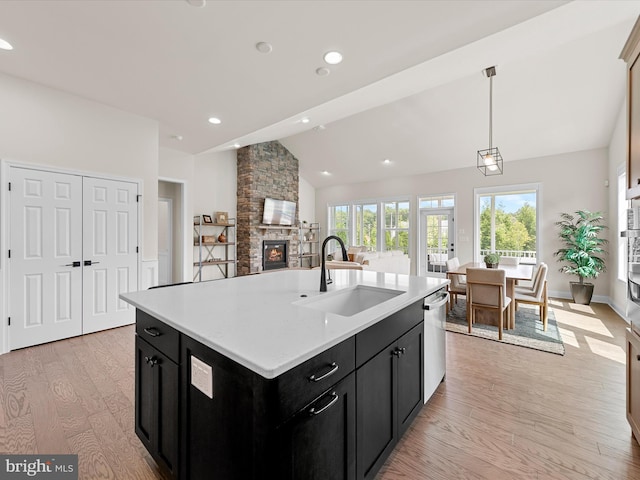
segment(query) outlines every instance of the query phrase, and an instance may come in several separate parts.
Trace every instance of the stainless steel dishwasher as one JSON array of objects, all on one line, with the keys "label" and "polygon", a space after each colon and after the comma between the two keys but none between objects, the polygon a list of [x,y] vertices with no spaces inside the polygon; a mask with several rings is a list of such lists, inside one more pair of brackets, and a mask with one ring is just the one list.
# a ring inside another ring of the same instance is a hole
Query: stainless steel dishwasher
[{"label": "stainless steel dishwasher", "polygon": [[444,287],[425,297],[423,306],[424,312],[424,373],[425,377],[424,386],[424,402],[426,403],[435,391],[440,383],[444,378],[446,370],[446,333],[445,329],[446,315],[446,305],[449,299],[449,295],[445,287]]}]

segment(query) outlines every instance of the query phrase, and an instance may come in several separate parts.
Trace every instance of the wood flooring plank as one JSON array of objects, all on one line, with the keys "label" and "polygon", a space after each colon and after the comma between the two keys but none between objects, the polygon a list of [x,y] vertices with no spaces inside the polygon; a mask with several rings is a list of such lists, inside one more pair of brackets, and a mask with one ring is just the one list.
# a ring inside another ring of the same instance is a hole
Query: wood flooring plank
[{"label": "wood flooring plank", "polygon": [[36,438],[34,427],[30,413],[17,417],[8,419],[7,426],[0,435],[0,439],[2,440],[1,451],[10,454],[34,454],[39,453],[37,449]]},{"label": "wood flooring plank", "polygon": [[80,479],[104,480],[113,480],[117,479],[92,429],[86,431],[73,436],[68,439],[72,451],[78,454],[78,475]]},{"label": "wood flooring plank", "polygon": [[90,428],[87,418],[88,414],[81,400],[78,396],[68,377],[73,373],[66,372],[61,361],[46,363],[44,367],[50,386],[51,396],[55,404],[58,415],[61,421],[61,425],[66,437],[71,437],[87,430]]},{"label": "wood flooring plank", "polygon": [[71,452],[64,435],[64,431],[61,420],[56,409],[55,403],[50,401],[52,392],[46,375],[40,373],[40,375],[27,377],[27,387],[31,405],[31,416],[33,424],[36,442],[38,451],[49,454],[66,454]]},{"label": "wood flooring plank", "polygon": [[4,373],[3,389],[4,397],[4,411],[7,421],[26,415],[30,412],[30,406],[26,392],[26,375],[24,369],[24,365],[22,361],[23,354],[19,351],[5,354],[0,359],[2,362]]},{"label": "wood flooring plank", "polygon": [[154,474],[152,470],[140,455],[133,450],[122,447],[128,440],[117,422],[108,410],[90,416],[89,419],[96,437],[100,444],[103,452],[117,478],[123,478],[134,480],[154,479]]}]

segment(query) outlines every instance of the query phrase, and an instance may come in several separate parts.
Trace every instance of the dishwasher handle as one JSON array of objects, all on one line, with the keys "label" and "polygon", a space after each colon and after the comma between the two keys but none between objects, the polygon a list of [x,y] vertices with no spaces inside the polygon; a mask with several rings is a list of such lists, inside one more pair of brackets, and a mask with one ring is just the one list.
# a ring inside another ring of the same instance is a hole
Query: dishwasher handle
[{"label": "dishwasher handle", "polygon": [[437,309],[446,304],[449,300],[449,293],[445,291],[437,295],[438,300],[431,302],[423,304],[423,309],[426,310],[433,310]]}]

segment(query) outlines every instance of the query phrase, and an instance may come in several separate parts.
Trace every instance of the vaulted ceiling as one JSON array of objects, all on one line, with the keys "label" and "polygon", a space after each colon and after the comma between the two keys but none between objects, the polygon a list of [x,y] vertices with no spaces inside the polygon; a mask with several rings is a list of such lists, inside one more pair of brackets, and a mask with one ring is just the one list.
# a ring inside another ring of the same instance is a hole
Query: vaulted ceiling
[{"label": "vaulted ceiling", "polygon": [[[4,0],[0,2],[0,37],[14,45],[14,51],[0,51],[0,71],[159,121],[160,145],[194,154],[278,139],[299,158],[303,177],[316,186],[357,182],[475,165],[476,150],[488,147],[488,108],[489,82],[480,72],[495,64],[493,140],[508,161],[607,146],[624,97],[625,68],[618,56],[640,10],[640,1],[268,1],[132,0],[128,1]],[[333,48],[342,52],[345,61],[335,66],[326,65],[321,56]],[[270,42],[272,53],[260,53],[255,47],[258,42]],[[223,120],[218,126],[206,122],[212,115]],[[319,67],[330,68],[329,76],[316,75]]]}]

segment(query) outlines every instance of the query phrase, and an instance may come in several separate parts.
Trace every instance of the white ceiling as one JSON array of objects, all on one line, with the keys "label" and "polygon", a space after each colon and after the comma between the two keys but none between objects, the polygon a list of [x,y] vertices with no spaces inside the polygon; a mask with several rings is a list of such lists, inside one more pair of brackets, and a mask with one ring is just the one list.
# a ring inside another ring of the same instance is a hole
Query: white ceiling
[{"label": "white ceiling", "polygon": [[[48,0],[4,0],[0,2],[0,37],[14,44],[14,51],[0,51],[0,71],[74,94],[159,121],[161,145],[193,154],[278,139],[299,158],[303,177],[318,187],[475,165],[476,149],[488,147],[488,80],[480,73],[485,66],[498,65],[494,83],[494,141],[507,161],[607,146],[624,95],[625,65],[617,57],[640,10],[640,1],[267,1],[210,1],[200,9],[183,0],[78,1]],[[339,49],[346,59],[326,77],[316,76],[315,69],[325,65],[321,56],[330,49]],[[273,44],[272,54],[258,54],[254,45],[261,40]],[[211,115],[223,119],[216,127],[206,121]],[[393,160],[390,167],[380,165],[384,157]],[[299,121],[304,115],[312,120],[308,125]],[[321,124],[327,127],[319,132],[312,128]]]}]

